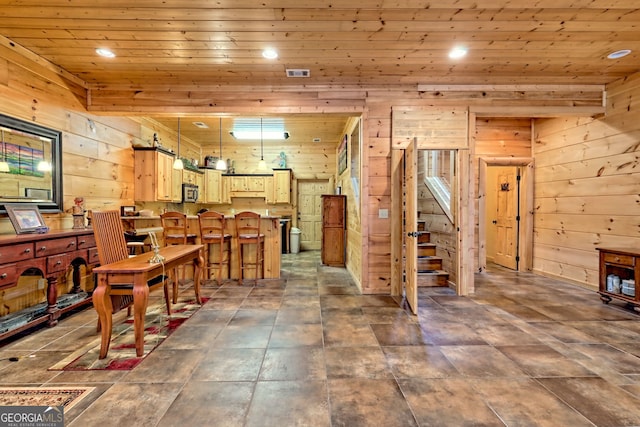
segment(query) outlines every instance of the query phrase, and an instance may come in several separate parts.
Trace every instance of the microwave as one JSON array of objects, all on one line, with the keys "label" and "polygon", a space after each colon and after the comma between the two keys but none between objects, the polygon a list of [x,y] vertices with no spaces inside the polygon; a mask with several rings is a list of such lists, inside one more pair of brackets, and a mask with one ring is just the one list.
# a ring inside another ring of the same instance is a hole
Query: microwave
[{"label": "microwave", "polygon": [[198,186],[194,184],[182,184],[182,203],[188,203],[186,202],[192,203],[197,202],[198,196]]}]

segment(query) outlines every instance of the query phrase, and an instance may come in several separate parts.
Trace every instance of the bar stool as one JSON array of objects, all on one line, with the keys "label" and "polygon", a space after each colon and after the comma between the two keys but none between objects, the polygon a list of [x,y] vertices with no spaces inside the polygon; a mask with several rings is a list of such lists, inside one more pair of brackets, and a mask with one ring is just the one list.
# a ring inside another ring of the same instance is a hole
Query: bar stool
[{"label": "bar stool", "polygon": [[[163,237],[165,246],[185,244],[196,244],[197,233],[188,233],[187,224],[187,219],[186,214],[180,212],[170,211],[160,215],[163,229]],[[178,277],[176,269],[173,270],[173,304],[177,303],[178,287]],[[185,268],[183,265],[182,270],[182,275],[184,280],[185,272]]]},{"label": "bar stool", "polygon": [[[207,278],[211,278],[211,271],[217,267],[218,272],[216,278],[219,285],[221,282],[223,266],[227,265],[227,278],[230,278],[231,233],[225,233],[226,221],[223,214],[215,211],[207,211],[198,214],[201,240],[201,242],[204,246],[206,264],[204,268],[207,272]],[[212,257],[211,245],[220,245],[216,257]]]},{"label": "bar stool", "polygon": [[[260,215],[256,213],[248,211],[235,213],[235,224],[238,248],[239,282],[242,283],[245,269],[255,265],[255,277],[257,281],[259,275],[264,278],[264,243],[265,235],[260,233]],[[245,254],[243,248],[246,245],[255,245],[255,257],[251,260],[245,260]]]}]

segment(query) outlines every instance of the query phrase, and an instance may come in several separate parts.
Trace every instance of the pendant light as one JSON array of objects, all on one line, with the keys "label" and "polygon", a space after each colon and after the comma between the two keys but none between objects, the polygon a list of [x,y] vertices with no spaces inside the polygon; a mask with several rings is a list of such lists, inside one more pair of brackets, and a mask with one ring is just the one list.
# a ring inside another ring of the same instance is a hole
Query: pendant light
[{"label": "pendant light", "polygon": [[260,122],[260,139],[261,157],[260,161],[258,165],[258,169],[262,170],[266,170],[267,169],[266,164],[263,157],[263,120],[261,117]]},{"label": "pendant light", "polygon": [[222,117],[220,117],[219,122],[219,146],[220,156],[215,166],[216,170],[227,170],[227,165],[224,159],[223,160],[222,149]]},{"label": "pendant light", "polygon": [[10,172],[9,166],[7,161],[6,160],[6,148],[4,138],[4,131],[2,128],[1,132],[2,146],[2,160],[0,163],[0,172]]},{"label": "pendant light", "polygon": [[180,117],[178,117],[178,126],[177,147],[177,156],[173,164],[173,169],[179,170],[183,170],[184,169],[184,165],[182,160],[180,157],[180,140],[181,128]]}]

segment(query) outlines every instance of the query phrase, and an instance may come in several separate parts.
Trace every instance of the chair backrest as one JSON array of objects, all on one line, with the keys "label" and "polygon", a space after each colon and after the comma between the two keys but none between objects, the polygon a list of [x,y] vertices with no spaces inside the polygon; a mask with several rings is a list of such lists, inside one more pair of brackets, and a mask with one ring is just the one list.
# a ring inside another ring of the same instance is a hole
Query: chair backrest
[{"label": "chair backrest", "polygon": [[180,212],[171,211],[161,214],[161,221],[163,229],[164,244],[187,244],[187,219],[186,214]]},{"label": "chair backrest", "polygon": [[236,235],[240,238],[250,238],[257,237],[260,233],[260,215],[256,213],[249,211],[244,211],[235,214],[235,221]]},{"label": "chair backrest", "polygon": [[92,226],[94,231],[100,264],[104,265],[119,261],[128,258],[129,254],[126,241],[124,235],[124,230],[119,211],[113,210],[107,211],[92,211]]},{"label": "chair backrest", "polygon": [[224,239],[225,233],[226,221],[223,214],[215,211],[206,211],[198,214],[199,219],[200,233],[201,239],[205,240],[220,239],[220,240]]}]

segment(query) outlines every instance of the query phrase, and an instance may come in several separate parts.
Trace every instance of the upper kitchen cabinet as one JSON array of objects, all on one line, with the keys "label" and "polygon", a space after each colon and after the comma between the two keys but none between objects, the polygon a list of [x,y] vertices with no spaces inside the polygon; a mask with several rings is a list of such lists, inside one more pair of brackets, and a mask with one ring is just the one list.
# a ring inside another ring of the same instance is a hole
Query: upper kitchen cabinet
[{"label": "upper kitchen cabinet", "polygon": [[172,152],[154,147],[134,147],[134,166],[135,176],[134,197],[135,201],[172,201],[174,196],[173,192],[174,175],[173,164],[175,156]]},{"label": "upper kitchen cabinet", "polygon": [[204,190],[200,192],[202,193],[204,198],[203,203],[216,203],[214,204],[230,203],[228,192],[224,185],[225,183],[222,178],[222,173],[220,170],[208,169],[204,169]]},{"label": "upper kitchen cabinet", "polygon": [[270,184],[267,193],[267,203],[276,204],[287,204],[291,202],[291,169],[277,169],[273,171],[273,176],[269,181]]}]

